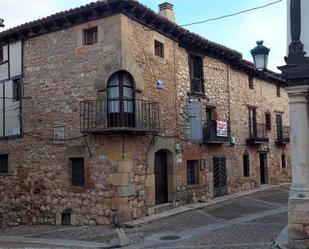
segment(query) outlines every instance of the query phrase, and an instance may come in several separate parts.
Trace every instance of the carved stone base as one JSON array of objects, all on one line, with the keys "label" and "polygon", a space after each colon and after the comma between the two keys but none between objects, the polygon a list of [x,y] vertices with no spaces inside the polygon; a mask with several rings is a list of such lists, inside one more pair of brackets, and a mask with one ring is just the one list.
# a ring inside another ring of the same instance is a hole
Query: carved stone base
[{"label": "carved stone base", "polygon": [[309,190],[308,186],[303,187],[301,186],[292,186],[290,191],[289,204],[288,222],[289,222],[288,226],[289,240],[289,248],[298,249],[309,249]]}]

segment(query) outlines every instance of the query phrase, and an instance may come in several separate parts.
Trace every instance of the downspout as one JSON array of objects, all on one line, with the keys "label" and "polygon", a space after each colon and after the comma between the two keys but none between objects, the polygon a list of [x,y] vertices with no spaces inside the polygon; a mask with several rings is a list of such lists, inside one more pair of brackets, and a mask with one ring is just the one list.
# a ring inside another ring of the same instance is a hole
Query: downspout
[{"label": "downspout", "polygon": [[226,76],[228,88],[228,130],[230,133],[230,140],[232,139],[231,126],[231,101],[230,84],[230,68],[228,64],[227,65],[227,74]]}]

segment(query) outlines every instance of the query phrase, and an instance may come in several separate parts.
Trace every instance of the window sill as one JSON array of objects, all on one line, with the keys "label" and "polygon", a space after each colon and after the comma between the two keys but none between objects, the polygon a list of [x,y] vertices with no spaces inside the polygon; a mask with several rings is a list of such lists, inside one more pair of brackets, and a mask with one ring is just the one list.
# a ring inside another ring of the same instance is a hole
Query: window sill
[{"label": "window sill", "polygon": [[11,173],[0,173],[0,177],[6,177],[13,176]]},{"label": "window sill", "polygon": [[189,96],[198,97],[203,99],[207,99],[207,97],[205,93],[199,93],[195,92],[191,93],[193,92],[188,92],[187,95]]},{"label": "window sill", "polygon": [[0,65],[2,65],[8,63],[8,60],[4,60],[6,61],[0,61]]},{"label": "window sill", "polygon": [[201,186],[199,184],[196,184],[192,185],[187,185],[187,189],[189,190],[193,190],[198,188]]},{"label": "window sill", "polygon": [[8,136],[0,137],[0,141],[7,140],[13,140],[23,138],[23,136],[21,133],[20,135],[16,135]]}]

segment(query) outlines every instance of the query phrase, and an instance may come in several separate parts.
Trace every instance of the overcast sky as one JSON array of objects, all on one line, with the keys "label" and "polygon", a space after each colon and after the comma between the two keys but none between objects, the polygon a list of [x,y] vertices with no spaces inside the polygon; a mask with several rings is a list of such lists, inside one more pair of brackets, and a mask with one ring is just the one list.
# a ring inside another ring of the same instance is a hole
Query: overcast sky
[{"label": "overcast sky", "polygon": [[[187,27],[190,30],[201,35],[210,40],[237,50],[242,53],[245,59],[252,61],[250,50],[254,47],[257,40],[264,40],[264,44],[271,49],[269,60],[269,68],[277,71],[277,66],[284,65],[284,58],[286,51],[286,0],[269,7],[237,16],[193,26]],[[177,21],[179,25],[203,20],[224,15],[259,6],[275,1],[275,0],[192,0],[168,0],[174,5]],[[88,3],[93,1],[85,0],[29,0],[25,1],[15,0],[1,0],[0,17],[4,18],[6,26],[5,29],[52,14]],[[158,11],[158,5],[165,0],[141,0],[139,1],[155,11]]]}]

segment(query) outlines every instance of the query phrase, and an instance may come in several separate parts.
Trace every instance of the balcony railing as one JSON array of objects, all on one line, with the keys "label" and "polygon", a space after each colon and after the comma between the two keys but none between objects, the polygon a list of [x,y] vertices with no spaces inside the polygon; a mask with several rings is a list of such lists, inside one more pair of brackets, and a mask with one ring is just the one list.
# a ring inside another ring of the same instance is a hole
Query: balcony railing
[{"label": "balcony railing", "polygon": [[113,99],[109,99],[89,100],[81,102],[80,107],[80,125],[82,133],[151,133],[158,132],[159,128],[159,103],[144,100],[132,99],[122,99],[117,98]]},{"label": "balcony railing", "polygon": [[259,124],[255,123],[249,125],[249,132],[248,136],[247,143],[252,144],[265,144],[269,143],[269,140],[267,132],[266,125],[264,124]]},{"label": "balcony railing", "polygon": [[219,127],[220,125],[220,123],[218,127],[218,122],[214,120],[211,120],[210,122],[209,120],[204,128],[203,135],[204,144],[219,144],[228,143],[230,140],[230,134],[228,130],[228,127],[227,123],[221,122],[221,126],[222,124],[227,127]]},{"label": "balcony railing", "polygon": [[276,144],[280,145],[289,144],[290,142],[290,127],[286,126],[280,126],[276,125]]}]

